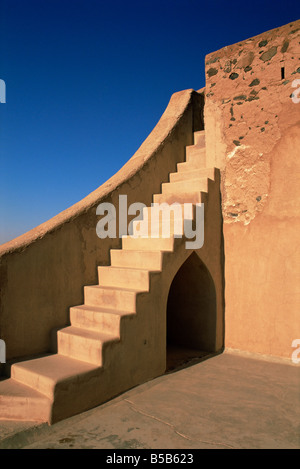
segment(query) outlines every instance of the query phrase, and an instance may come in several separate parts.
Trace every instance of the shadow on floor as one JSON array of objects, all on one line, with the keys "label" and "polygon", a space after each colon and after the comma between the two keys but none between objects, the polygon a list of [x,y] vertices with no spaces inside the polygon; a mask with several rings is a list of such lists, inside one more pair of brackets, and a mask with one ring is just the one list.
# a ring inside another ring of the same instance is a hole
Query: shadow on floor
[{"label": "shadow on floor", "polygon": [[189,367],[223,353],[223,351],[217,352],[210,352],[198,350],[176,345],[169,344],[167,350],[167,363],[166,374],[172,373],[188,367]]}]

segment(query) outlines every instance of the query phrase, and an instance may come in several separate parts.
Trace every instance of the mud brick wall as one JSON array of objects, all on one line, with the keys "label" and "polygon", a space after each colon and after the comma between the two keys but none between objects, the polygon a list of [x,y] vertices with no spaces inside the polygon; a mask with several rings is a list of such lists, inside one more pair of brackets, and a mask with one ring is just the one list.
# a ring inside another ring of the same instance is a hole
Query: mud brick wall
[{"label": "mud brick wall", "polygon": [[208,166],[221,167],[221,184],[225,247],[226,321],[227,326],[226,343],[228,347],[266,354],[290,357],[292,340],[300,337],[299,286],[299,249],[296,239],[300,230],[299,220],[300,128],[300,104],[294,98],[300,87],[300,20],[209,54],[206,58],[206,90],[205,123]]}]

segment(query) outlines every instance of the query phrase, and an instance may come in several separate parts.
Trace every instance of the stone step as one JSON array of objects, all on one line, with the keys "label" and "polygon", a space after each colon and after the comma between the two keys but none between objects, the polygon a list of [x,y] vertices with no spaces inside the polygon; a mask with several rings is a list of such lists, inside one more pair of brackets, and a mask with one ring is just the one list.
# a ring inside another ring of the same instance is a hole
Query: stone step
[{"label": "stone step", "polygon": [[156,203],[156,204],[152,203],[151,207],[147,207],[143,209],[143,220],[147,219],[150,224],[150,221],[157,223],[161,221],[166,219],[175,220],[183,218],[193,218],[194,214],[194,211],[187,210],[185,204],[177,203],[172,204],[164,203],[160,204]]},{"label": "stone step", "polygon": [[80,328],[91,330],[100,331],[106,334],[111,334],[116,336],[120,336],[120,324],[122,316],[127,316],[133,314],[128,312],[116,311],[112,310],[103,308],[99,308],[95,306],[79,305],[70,308],[70,317],[71,325],[75,327]]},{"label": "stone step", "polygon": [[165,203],[156,203],[149,207],[143,209],[143,220],[141,220],[142,225],[144,222],[146,227],[148,223],[148,233],[152,233],[151,232],[150,228],[154,227],[154,232],[160,233],[163,222],[166,228],[171,228],[171,232],[173,232],[174,224],[179,228],[183,226],[184,220],[191,220],[195,219],[196,211],[196,204],[186,203],[183,204],[179,203],[175,203],[171,204]]},{"label": "stone step", "polygon": [[49,420],[52,402],[44,395],[33,389],[18,382],[14,378],[8,379],[0,382],[0,420],[6,420],[46,422]]},{"label": "stone step", "polygon": [[162,255],[161,251],[150,251],[142,250],[132,251],[118,249],[118,250],[110,250],[111,258],[111,266],[144,268],[153,271],[161,271],[162,265]]},{"label": "stone step", "polygon": [[58,331],[57,342],[58,340],[58,354],[93,364],[99,366],[99,367],[103,365],[103,348],[110,343],[119,341],[119,336],[105,334],[101,332],[88,330],[79,328],[72,326],[70,326]]},{"label": "stone step", "polygon": [[154,206],[143,209],[143,220],[133,222],[133,234],[136,236],[141,236],[153,238],[164,237],[162,238],[167,238],[171,235],[182,236],[183,234],[185,220],[192,220],[195,218],[196,210],[196,206],[193,204],[156,204]]},{"label": "stone step", "polygon": [[133,251],[133,250],[150,251],[164,251],[169,252],[173,251],[174,245],[174,238],[134,238],[130,236],[122,236],[122,246],[124,250]]},{"label": "stone step", "polygon": [[153,198],[154,198],[154,203],[170,203],[168,204],[178,203],[182,204],[187,203],[197,204],[198,203],[205,203],[207,200],[207,196],[208,196],[207,192],[201,191],[197,191],[199,192],[191,192],[181,193],[173,194],[175,193],[165,194],[155,194]]},{"label": "stone step", "polygon": [[169,178],[170,182],[174,182],[183,181],[202,178],[208,178],[212,180],[215,180],[215,168],[204,168],[202,169],[191,169],[193,170],[179,172],[171,173],[170,174]]},{"label": "stone step", "polygon": [[186,146],[186,162],[196,163],[198,161],[202,161],[205,165],[206,159],[206,149],[207,148],[196,145]]},{"label": "stone step", "polygon": [[169,238],[173,235],[183,235],[183,228],[184,220],[181,216],[181,218],[177,218],[165,219],[159,222],[148,220],[142,220],[138,222],[133,222],[133,236],[149,237],[150,239],[165,238]]},{"label": "stone step", "polygon": [[162,183],[162,194],[177,194],[191,192],[197,192],[201,191],[208,192],[208,181],[206,177],[197,179],[189,180],[185,180],[176,182]]},{"label": "stone step", "polygon": [[204,130],[202,131],[198,131],[194,132],[194,144],[200,146],[205,147],[205,132]]},{"label": "stone step", "polygon": [[119,288],[132,288],[141,291],[149,291],[149,271],[144,269],[109,266],[99,266],[98,271],[99,285]]},{"label": "stone step", "polygon": [[53,399],[57,386],[70,386],[78,381],[79,376],[85,377],[90,373],[99,368],[99,367],[89,363],[58,354],[50,355],[49,356],[17,363],[12,366],[12,378],[19,383],[35,390],[53,401]]},{"label": "stone step", "polygon": [[196,158],[192,161],[187,161],[179,163],[177,163],[177,172],[181,172],[188,171],[196,169],[202,169],[206,168],[206,160],[203,156],[200,158]]},{"label": "stone step", "polygon": [[136,313],[136,297],[139,292],[138,290],[129,289],[112,287],[103,287],[96,285],[91,286],[84,286],[84,303],[85,305],[101,307],[108,309]]}]

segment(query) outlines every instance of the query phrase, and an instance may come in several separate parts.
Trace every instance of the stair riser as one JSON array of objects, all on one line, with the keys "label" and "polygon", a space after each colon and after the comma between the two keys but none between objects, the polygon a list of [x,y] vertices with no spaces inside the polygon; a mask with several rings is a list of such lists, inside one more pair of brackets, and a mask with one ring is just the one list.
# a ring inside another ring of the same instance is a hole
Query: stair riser
[{"label": "stair riser", "polygon": [[13,396],[0,396],[0,420],[32,421],[41,422],[48,422],[51,410],[51,402],[45,399],[41,398],[42,399],[31,398],[30,400],[27,398],[21,398]]},{"label": "stair riser", "polygon": [[[177,220],[187,216],[187,211],[184,204],[176,204],[172,205],[162,203],[164,204],[158,204],[148,207],[143,210],[143,220],[148,218],[148,224],[152,221],[156,223],[164,219]],[[137,221],[133,224],[138,223]]]},{"label": "stair riser", "polygon": [[122,246],[124,250],[129,250],[129,251],[133,250],[160,251],[167,251],[171,252],[173,250],[174,242],[172,239],[156,239],[146,238],[148,239],[127,237],[122,239]]},{"label": "stair riser", "polygon": [[180,203],[182,204],[187,203],[191,203],[195,204],[197,203],[201,203],[205,201],[205,196],[204,198],[203,192],[198,192],[190,193],[191,192],[184,194],[185,193],[171,194],[155,194],[153,198],[154,199],[154,203],[170,203],[168,204],[176,203]]},{"label": "stair riser", "polygon": [[129,288],[135,289],[141,291],[149,291],[149,272],[129,269],[116,268],[112,267],[102,267],[102,266],[98,268],[99,286],[105,286],[121,288]]},{"label": "stair riser", "polygon": [[168,183],[162,185],[162,194],[176,194],[189,192],[206,191],[207,191],[208,188],[207,183],[208,185],[207,178],[202,178],[204,179],[197,180],[193,180]]},{"label": "stair riser", "polygon": [[191,203],[186,203],[168,204],[162,203],[151,206],[153,207],[147,209],[147,214],[144,208],[143,216],[144,214],[146,220],[147,218],[149,224],[153,223],[155,226],[159,223],[162,223],[163,220],[171,223],[186,219],[187,220],[191,220],[195,218],[196,212],[196,205]]},{"label": "stair riser", "polygon": [[53,397],[54,389],[54,385],[52,380],[46,377],[36,373],[30,371],[16,364],[12,366],[11,377],[20,383],[33,389],[39,392],[44,395],[50,399],[54,398]]},{"label": "stair riser", "polygon": [[77,310],[74,308],[70,308],[70,320],[72,326],[89,330],[102,332],[106,334],[110,334],[114,335],[119,336],[120,332],[120,326],[121,316],[117,314],[111,313],[113,314],[106,313],[94,312],[81,310]]},{"label": "stair riser", "polygon": [[203,168],[206,168],[206,156],[202,153],[195,153],[197,152],[193,153],[186,158],[186,162],[188,165],[195,166],[202,165],[199,167]]},{"label": "stair riser", "polygon": [[194,162],[198,160],[199,160],[205,163],[206,159],[206,152],[205,148],[203,148],[196,146],[186,147],[186,162]]},{"label": "stair riser", "polygon": [[194,144],[198,146],[205,147],[205,134],[204,132],[202,133],[195,132],[194,135]]},{"label": "stair riser", "polygon": [[141,235],[144,236],[149,236],[149,238],[167,238],[174,234],[178,235],[183,233],[184,220],[180,219],[170,220],[166,219],[164,225],[161,223],[146,223],[141,229],[139,225],[134,227],[133,234],[137,236]]},{"label": "stair riser", "polygon": [[101,307],[111,309],[115,309],[119,311],[123,311],[135,313],[136,309],[136,293],[131,291],[109,290],[99,287],[85,287],[84,292],[85,304],[87,305]]},{"label": "stair riser", "polygon": [[200,159],[196,159],[193,161],[178,163],[177,166],[177,171],[180,172],[188,171],[198,169],[206,169],[206,163],[204,159],[202,158]]},{"label": "stair riser", "polygon": [[111,250],[111,266],[127,267],[132,268],[132,267],[139,268],[143,268],[148,269],[154,271],[160,271],[162,266],[162,256],[160,252],[136,252],[134,251],[130,252],[123,250]]},{"label": "stair riser", "polygon": [[84,361],[95,365],[102,366],[102,343],[96,340],[69,334],[64,334],[62,329],[62,331],[58,331],[58,353],[65,356],[82,361]]},{"label": "stair riser", "polygon": [[170,176],[170,183],[174,182],[185,181],[202,178],[208,178],[212,180],[214,180],[215,176],[215,173],[213,169],[196,169],[198,170],[187,171],[175,173],[171,173]]}]

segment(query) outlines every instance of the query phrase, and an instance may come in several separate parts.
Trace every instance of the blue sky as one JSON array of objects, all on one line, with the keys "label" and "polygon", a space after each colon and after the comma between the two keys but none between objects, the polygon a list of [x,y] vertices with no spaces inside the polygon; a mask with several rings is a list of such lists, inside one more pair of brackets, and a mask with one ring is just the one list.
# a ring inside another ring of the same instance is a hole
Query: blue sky
[{"label": "blue sky", "polygon": [[0,103],[0,244],[5,242],[31,229],[77,202],[99,186],[120,169],[138,148],[156,124],[174,92],[189,88],[198,89],[205,85],[204,62],[206,54],[300,18],[299,0],[238,2],[186,0],[117,1],[87,0],[0,0],[0,78],[6,81],[6,104]]}]

